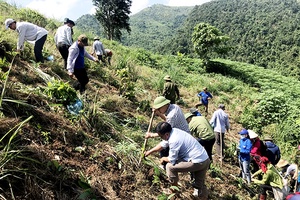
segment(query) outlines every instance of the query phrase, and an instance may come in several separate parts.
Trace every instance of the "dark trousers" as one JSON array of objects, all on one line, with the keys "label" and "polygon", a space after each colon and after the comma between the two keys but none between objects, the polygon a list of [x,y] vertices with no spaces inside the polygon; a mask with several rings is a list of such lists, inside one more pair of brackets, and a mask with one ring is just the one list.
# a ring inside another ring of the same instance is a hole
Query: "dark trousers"
[{"label": "dark trousers", "polygon": [[267,195],[266,191],[273,191],[271,186],[270,185],[266,185],[262,184],[264,185],[260,185],[260,194],[265,195]]},{"label": "dark trousers", "polygon": [[42,50],[45,42],[47,38],[47,35],[44,35],[44,36],[35,42],[34,49],[34,53],[36,58],[36,62],[39,62],[44,63],[44,58],[42,54]]},{"label": "dark trousers", "polygon": [[103,57],[103,55],[97,55],[99,61],[100,59],[102,61],[105,66],[106,64],[106,63]]},{"label": "dark trousers", "polygon": [[87,73],[85,68],[79,68],[81,69],[75,68],[74,70],[74,74],[78,81],[79,82],[74,85],[74,87],[75,89],[80,91],[80,93],[83,93],[85,91],[85,87],[88,82],[89,82],[89,77],[88,79]]},{"label": "dark trousers", "polygon": [[215,138],[214,138],[210,140],[202,140],[199,138],[196,139],[199,141],[199,142],[205,149],[208,155],[210,160],[212,161],[212,152],[213,146],[215,142]]},{"label": "dark trousers", "polygon": [[[225,133],[223,133],[215,132],[216,146],[216,152],[219,157],[221,157],[222,155],[223,158],[220,159],[223,159],[224,157],[224,153],[225,144],[224,139]],[[222,135],[222,141],[221,138],[221,133]],[[222,143],[222,147],[221,149],[221,145]]]},{"label": "dark trousers", "polygon": [[65,44],[59,43],[57,46],[58,49],[64,61],[64,67],[66,70],[67,66],[68,50],[70,46]]}]

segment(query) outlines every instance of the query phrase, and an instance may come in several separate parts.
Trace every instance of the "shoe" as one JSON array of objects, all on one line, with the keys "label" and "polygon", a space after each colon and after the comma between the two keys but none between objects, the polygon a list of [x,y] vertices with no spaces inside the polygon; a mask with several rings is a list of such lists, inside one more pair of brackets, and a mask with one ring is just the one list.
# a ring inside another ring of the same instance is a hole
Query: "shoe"
[{"label": "shoe", "polygon": [[194,189],[193,196],[196,197],[200,196],[199,195],[199,190],[195,188]]}]

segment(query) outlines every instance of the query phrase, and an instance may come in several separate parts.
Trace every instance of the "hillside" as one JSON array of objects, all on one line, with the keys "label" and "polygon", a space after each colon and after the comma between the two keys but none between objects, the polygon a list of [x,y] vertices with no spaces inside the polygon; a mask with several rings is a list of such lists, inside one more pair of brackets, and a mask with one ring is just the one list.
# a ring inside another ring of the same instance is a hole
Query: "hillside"
[{"label": "hillside", "polygon": [[[14,52],[17,41],[17,33],[0,27],[0,47],[1,51],[0,70],[0,199],[7,199],[82,200],[95,199],[99,200],[132,199],[155,199],[166,200],[169,196],[166,191],[170,186],[164,173],[158,166],[158,155],[149,156],[138,165],[144,141],[144,135],[148,128],[153,100],[163,91],[163,77],[168,73],[178,85],[182,99],[177,103],[185,113],[198,101],[196,94],[206,85],[214,97],[210,102],[208,120],[219,103],[224,103],[230,118],[231,129],[225,138],[226,147],[225,160],[222,164],[215,159],[207,175],[206,183],[209,189],[210,199],[221,200],[243,199],[250,200],[258,193],[258,187],[254,185],[248,186],[238,177],[239,171],[235,151],[239,137],[237,133],[242,127],[254,129],[259,135],[270,134],[281,148],[283,157],[291,161],[295,159],[296,147],[300,139],[299,109],[300,83],[296,78],[283,76],[277,72],[253,65],[225,60],[214,60],[210,66],[203,66],[202,60],[189,58],[183,55],[175,56],[169,55],[163,56],[138,48],[126,47],[115,41],[103,40],[104,46],[113,50],[112,65],[106,67],[101,64],[88,61],[85,62],[90,80],[84,95],[74,93],[83,103],[83,108],[78,115],[71,114],[67,108],[71,103],[66,101],[75,91],[72,87],[74,82],[63,68],[63,62],[53,42],[53,34],[57,28],[51,29],[50,24],[60,24],[58,22],[44,18],[41,14],[34,17],[29,9],[26,20],[35,22],[44,21],[49,32],[44,49],[45,56],[54,55],[54,61],[49,61],[42,65],[34,62],[33,46],[27,43],[24,50],[19,57]],[[181,174],[180,191],[173,199],[193,199],[189,174]],[[0,1],[1,17],[2,21],[13,13],[16,20],[23,19],[23,11]],[[153,147],[160,139],[149,139],[146,149]],[[155,117],[152,130],[161,119]],[[83,32],[75,29],[74,38]],[[95,36],[88,32],[90,42]],[[91,45],[86,49],[91,52]],[[204,108],[199,108],[202,113]]]}]

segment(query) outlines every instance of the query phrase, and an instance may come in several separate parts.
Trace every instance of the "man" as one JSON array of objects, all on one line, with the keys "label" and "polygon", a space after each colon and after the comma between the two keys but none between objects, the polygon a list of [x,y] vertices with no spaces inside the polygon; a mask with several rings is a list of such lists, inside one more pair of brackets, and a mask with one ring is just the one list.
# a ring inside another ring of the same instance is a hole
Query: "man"
[{"label": "man", "polygon": [[[181,109],[178,105],[174,104],[170,104],[170,100],[169,100],[162,96],[158,96],[154,101],[153,112],[160,117],[163,121],[168,122],[171,126],[173,128],[177,128],[184,131],[188,133],[190,133],[189,127],[187,122]],[[161,157],[168,156],[169,152],[168,148],[161,150],[160,155]],[[160,135],[157,133],[149,133],[151,132],[147,133],[145,137],[148,138],[158,137]]]},{"label": "man", "polygon": [[206,115],[208,112],[208,107],[209,99],[213,98],[211,94],[209,94],[211,93],[207,91],[207,87],[204,87],[202,92],[200,92],[197,96],[199,97],[200,101],[201,102],[195,105],[196,108],[201,105],[203,105],[205,108]]},{"label": "man", "polygon": [[175,104],[176,96],[178,100],[179,98],[180,100],[179,90],[176,84],[172,82],[170,76],[168,75],[167,74],[164,78],[165,82],[164,86],[163,95],[165,98],[170,100],[171,102],[171,104]]},{"label": "man", "polygon": [[193,196],[198,196],[202,199],[208,199],[208,193],[205,184],[205,178],[210,162],[207,154],[205,150],[193,136],[186,132],[176,128],[172,128],[170,124],[166,122],[160,122],[156,127],[156,131],[159,135],[164,141],[161,142],[156,146],[150,150],[145,152],[145,157],[155,152],[161,151],[163,149],[169,147],[170,153],[168,157],[163,157],[160,159],[160,163],[166,162],[166,172],[170,182],[174,186],[178,186],[179,177],[178,176],[178,172],[192,172],[195,179],[193,186],[194,190]]},{"label": "man", "polygon": [[72,37],[72,27],[75,26],[75,23],[71,20],[68,19],[65,24],[57,29],[54,39],[56,46],[60,53],[64,61],[64,67],[66,70],[67,66],[67,61],[69,50],[68,50],[70,46],[71,46],[73,42]]},{"label": "man", "polygon": [[106,63],[103,57],[105,53],[105,50],[103,45],[102,42],[100,42],[98,37],[95,37],[94,40],[93,46],[93,50],[92,55],[96,54],[98,58],[98,60],[101,60],[102,61],[105,66],[106,64]]},{"label": "man", "polygon": [[27,41],[34,44],[34,52],[36,60],[36,62],[39,62],[44,63],[44,58],[42,54],[42,50],[45,42],[47,38],[48,31],[45,29],[34,24],[27,22],[17,22],[14,20],[9,18],[5,20],[5,25],[7,30],[9,28],[12,30],[16,30],[19,36],[17,44],[17,52],[19,52],[24,49],[24,42]]},{"label": "man", "polygon": [[212,152],[213,146],[215,142],[215,135],[213,130],[207,119],[203,116],[196,116],[190,113],[186,113],[185,115],[185,119],[186,119],[189,125],[190,132],[205,149],[211,161],[212,161]]},{"label": "man", "polygon": [[273,140],[271,136],[270,135],[266,135],[263,140],[266,147],[266,155],[271,163],[272,164],[275,166],[279,161],[281,157],[280,150],[278,146],[274,143],[273,144]]},{"label": "man", "polygon": [[71,78],[74,78],[74,74],[78,81],[78,83],[73,87],[77,90],[80,90],[80,93],[83,94],[85,90],[85,86],[89,81],[86,70],[84,66],[84,57],[86,57],[91,60],[98,62],[97,58],[95,58],[86,52],[85,48],[83,47],[88,45],[88,38],[84,35],[80,35],[77,41],[73,43],[71,47],[69,49],[69,55],[67,61],[67,67],[68,73]]},{"label": "man", "polygon": [[[229,120],[228,116],[225,112],[225,106],[224,104],[220,104],[218,107],[218,109],[214,112],[212,117],[210,121],[210,124],[214,127],[214,131],[216,140],[216,152],[220,159],[221,161],[224,157],[224,149],[225,145],[224,140],[225,132],[229,130]],[[222,144],[222,149],[221,147]]]},{"label": "man", "polygon": [[105,49],[105,56],[107,59],[109,65],[111,65],[111,61],[113,53],[112,52],[110,49]]}]

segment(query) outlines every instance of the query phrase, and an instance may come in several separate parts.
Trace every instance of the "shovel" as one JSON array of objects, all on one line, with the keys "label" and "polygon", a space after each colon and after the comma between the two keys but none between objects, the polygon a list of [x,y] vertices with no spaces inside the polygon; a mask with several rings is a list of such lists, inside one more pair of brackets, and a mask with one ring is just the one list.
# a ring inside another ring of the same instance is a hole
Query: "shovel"
[{"label": "shovel", "polygon": [[[148,139],[147,137],[144,142],[141,155],[139,160],[138,164],[139,166],[143,157],[144,159],[144,154],[146,147]],[[148,132],[149,132],[152,126],[152,124],[154,117],[155,113],[153,110],[152,114],[149,124],[147,131]]]}]

